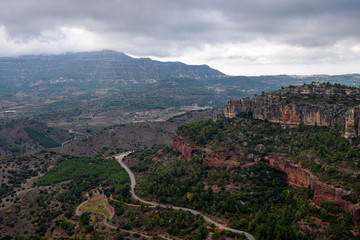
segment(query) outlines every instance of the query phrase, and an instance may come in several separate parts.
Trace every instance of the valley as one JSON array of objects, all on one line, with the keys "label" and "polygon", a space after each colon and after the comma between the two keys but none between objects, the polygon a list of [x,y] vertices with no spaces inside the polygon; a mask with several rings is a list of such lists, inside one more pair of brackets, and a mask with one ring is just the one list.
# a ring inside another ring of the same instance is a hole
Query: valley
[{"label": "valley", "polygon": [[252,239],[358,239],[360,218],[360,187],[359,93],[360,75],[262,76],[254,77],[228,76],[205,65],[195,66],[174,62],[161,62],[148,59],[138,59],[113,51],[44,56],[25,56],[17,58],[0,58],[0,177],[0,239]]},{"label": "valley", "polygon": [[88,130],[97,130],[111,125],[151,121],[163,121],[176,115],[192,110],[198,110],[206,108],[221,109],[228,100],[243,97],[249,97],[292,85],[297,86],[305,83],[309,84],[314,81],[324,83],[340,83],[355,87],[360,85],[360,74],[331,76],[325,75],[293,76],[282,75],[268,76],[228,76],[205,65],[188,65],[177,62],[160,62],[145,58],[136,59],[119,52],[106,50],[95,52],[73,53],[58,55],[32,55],[13,58],[0,57],[0,119],[7,120],[29,117],[35,120],[47,123],[51,127],[58,127],[66,130],[73,129],[84,133]]}]

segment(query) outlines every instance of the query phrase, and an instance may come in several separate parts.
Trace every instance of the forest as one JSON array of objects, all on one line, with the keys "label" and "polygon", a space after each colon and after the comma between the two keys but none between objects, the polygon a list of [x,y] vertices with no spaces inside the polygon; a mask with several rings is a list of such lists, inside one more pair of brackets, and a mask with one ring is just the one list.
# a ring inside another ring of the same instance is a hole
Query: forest
[{"label": "forest", "polygon": [[[203,160],[201,154],[191,159],[190,163],[187,162],[170,149],[162,146],[163,155],[156,154],[160,147],[155,148],[134,156],[134,169],[138,171],[136,175],[142,180],[138,182],[137,192],[140,196],[167,204],[189,207],[219,218],[226,219],[231,227],[253,233],[257,239],[353,239],[350,231],[353,225],[350,214],[335,207],[331,201],[324,203],[321,209],[312,204],[312,190],[308,188],[296,188],[288,186],[281,175],[262,163],[255,164],[247,168],[236,167],[229,169],[209,169]],[[149,165],[150,159],[158,159],[146,171],[141,168],[142,164]],[[238,160],[242,163],[247,161],[243,159]]]},{"label": "forest", "polygon": [[122,184],[129,181],[127,173],[125,171],[119,164],[115,159],[102,159],[82,158],[78,158],[74,157],[70,159],[61,159],[54,168],[53,168],[48,172],[43,177],[39,179],[38,184],[43,185],[48,185],[63,181],[80,177],[94,176],[109,180],[116,184]]},{"label": "forest", "polygon": [[[280,124],[261,120],[254,119],[250,116],[246,114],[240,114],[236,119],[218,119],[216,122],[211,119],[203,121],[192,122],[181,126],[177,129],[177,134],[184,138],[185,141],[193,145],[207,148],[217,151],[238,151],[263,155],[279,155],[284,156],[295,163],[301,162],[303,167],[308,169],[323,181],[330,184],[348,189],[355,189],[360,183],[360,176],[355,173],[360,170],[360,138],[355,138],[350,141],[341,136],[345,126],[337,125],[333,128],[314,126],[305,126],[301,122],[297,128],[282,128]],[[256,147],[260,144],[266,148],[266,153],[260,153],[256,151]],[[345,171],[338,171],[339,168],[348,169]]]},{"label": "forest", "polygon": [[36,142],[37,142],[46,148],[51,148],[58,147],[61,145],[55,141],[49,137],[48,137],[41,133],[29,127],[25,127],[24,130],[27,132],[28,136]]}]

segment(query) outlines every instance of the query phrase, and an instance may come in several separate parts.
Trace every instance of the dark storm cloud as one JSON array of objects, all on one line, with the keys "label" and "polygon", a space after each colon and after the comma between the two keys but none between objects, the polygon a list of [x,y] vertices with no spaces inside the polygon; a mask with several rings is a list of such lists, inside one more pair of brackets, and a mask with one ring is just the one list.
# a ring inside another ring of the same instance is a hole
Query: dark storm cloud
[{"label": "dark storm cloud", "polygon": [[280,41],[310,46],[330,43],[340,38],[354,37],[358,38],[360,33],[358,26],[360,22],[360,0],[329,0],[325,1],[303,0],[294,1],[284,0],[240,1],[236,0],[216,1],[181,1],[163,0],[151,1],[147,0],[133,1],[118,1],[114,0],[100,1],[88,0],[84,1],[64,0],[60,1],[46,0],[12,0],[10,1],[1,1],[0,16],[0,23],[5,26],[10,36],[27,38],[36,36],[42,32],[61,26],[74,26],[83,27],[91,31],[102,33],[106,32],[125,33],[131,35],[148,37],[175,42],[186,40],[197,42],[249,41],[253,39],[266,37]]},{"label": "dark storm cloud", "polygon": [[[266,62],[273,58],[275,62],[284,61],[290,55],[298,54],[294,61],[309,62],[313,59],[321,61],[343,59],[349,53],[348,59],[356,58],[360,50],[360,0],[196,0],[108,0],[104,1],[94,0],[0,0],[0,46],[20,46],[21,51],[29,52],[35,53],[43,48],[45,52],[56,47],[56,52],[67,51],[74,51],[92,36],[95,42],[84,46],[81,50],[87,50],[86,46],[93,46],[92,49],[106,47],[140,56],[150,55],[160,57],[182,56],[192,49],[208,51],[213,55],[203,56],[202,59],[214,59],[219,52],[215,47],[231,45],[234,49],[234,53],[223,54],[219,59],[246,59]],[[73,29],[82,29],[88,34],[78,33],[73,40],[65,41],[74,34]],[[242,47],[252,47],[256,53],[240,51]],[[262,55],[261,44],[267,44]],[[41,43],[51,43],[44,47]],[[27,43],[32,50],[27,51]]]}]

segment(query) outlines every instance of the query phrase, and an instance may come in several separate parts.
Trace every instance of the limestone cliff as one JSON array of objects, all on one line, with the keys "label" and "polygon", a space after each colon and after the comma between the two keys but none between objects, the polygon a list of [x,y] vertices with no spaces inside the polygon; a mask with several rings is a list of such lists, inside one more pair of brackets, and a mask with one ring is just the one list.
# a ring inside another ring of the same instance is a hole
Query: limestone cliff
[{"label": "limestone cliff", "polygon": [[204,160],[209,167],[212,168],[219,169],[226,166],[227,168],[238,165],[237,159],[242,158],[258,161],[262,161],[272,168],[285,174],[286,180],[288,184],[300,187],[304,187],[311,186],[314,193],[314,203],[319,204],[326,200],[330,200],[334,202],[334,205],[344,210],[349,210],[356,225],[360,225],[360,205],[352,203],[341,198],[344,196],[349,196],[352,191],[347,191],[341,188],[337,188],[319,181],[317,177],[308,170],[304,169],[300,166],[292,163],[284,158],[269,156],[261,157],[255,154],[249,154],[235,151],[215,152],[206,148],[194,147],[189,146],[182,138],[182,137],[174,133],[173,142],[173,150],[182,154],[189,161],[192,156],[200,152],[204,155]]},{"label": "limestone cliff", "polygon": [[347,137],[360,136],[360,127],[359,129],[360,123],[360,106],[355,106],[357,107],[352,108],[345,113],[345,137]]},{"label": "limestone cliff", "polygon": [[360,89],[353,88],[337,85],[314,84],[297,87],[292,87],[286,88],[270,93],[265,93],[252,99],[248,98],[231,100],[224,106],[223,113],[225,117],[234,118],[237,114],[244,113],[252,114],[254,118],[285,124],[289,126],[296,126],[301,122],[308,126],[312,126],[316,125],[333,127],[337,123],[346,126],[345,135],[347,137],[359,136],[360,108]]}]

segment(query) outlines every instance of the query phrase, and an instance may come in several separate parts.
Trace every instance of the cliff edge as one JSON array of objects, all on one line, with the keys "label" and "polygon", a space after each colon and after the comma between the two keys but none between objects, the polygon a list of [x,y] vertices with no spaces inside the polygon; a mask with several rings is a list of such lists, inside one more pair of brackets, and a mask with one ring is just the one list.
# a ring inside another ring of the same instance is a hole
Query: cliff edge
[{"label": "cliff edge", "polygon": [[228,118],[233,118],[242,113],[251,114],[254,118],[284,124],[288,126],[296,126],[301,122],[308,126],[323,126],[334,127],[336,124],[345,125],[345,130],[344,135],[346,138],[360,136],[360,88],[353,88],[337,84],[333,85],[329,84],[325,84],[311,83],[313,84],[294,87],[293,86],[269,93],[264,93],[251,99],[247,98],[231,100],[224,106],[223,111],[224,116]]},{"label": "cliff edge", "polygon": [[204,156],[204,160],[208,167],[218,169],[225,167],[229,168],[238,165],[237,159],[241,158],[251,160],[264,162],[270,167],[285,174],[285,177],[288,184],[299,187],[306,187],[310,186],[312,188],[314,195],[313,199],[316,204],[320,204],[327,200],[329,201],[333,201],[334,205],[344,210],[349,210],[352,216],[354,222],[358,227],[360,224],[360,205],[352,203],[343,199],[342,196],[349,196],[351,192],[319,181],[317,177],[308,170],[303,168],[299,165],[292,163],[283,157],[267,156],[262,157],[258,155],[250,153],[246,153],[235,151],[215,152],[209,149],[198,147],[192,147],[179,136],[175,132],[173,139],[173,150],[180,153],[189,161],[193,155],[197,155],[200,151]]}]

